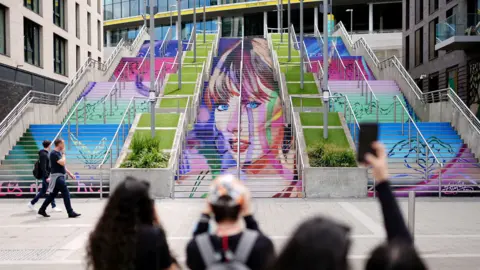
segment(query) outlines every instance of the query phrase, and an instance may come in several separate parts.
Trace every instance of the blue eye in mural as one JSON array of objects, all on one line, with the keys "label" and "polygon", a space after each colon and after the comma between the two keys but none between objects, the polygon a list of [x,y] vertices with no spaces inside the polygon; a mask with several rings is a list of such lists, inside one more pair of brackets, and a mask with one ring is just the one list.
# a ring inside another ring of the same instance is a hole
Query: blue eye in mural
[{"label": "blue eye in mural", "polygon": [[251,101],[247,103],[246,108],[255,109],[259,107],[261,103],[260,103],[253,101]]},{"label": "blue eye in mural", "polygon": [[227,104],[221,104],[217,106],[217,110],[220,111],[225,111],[229,109],[229,105]]}]

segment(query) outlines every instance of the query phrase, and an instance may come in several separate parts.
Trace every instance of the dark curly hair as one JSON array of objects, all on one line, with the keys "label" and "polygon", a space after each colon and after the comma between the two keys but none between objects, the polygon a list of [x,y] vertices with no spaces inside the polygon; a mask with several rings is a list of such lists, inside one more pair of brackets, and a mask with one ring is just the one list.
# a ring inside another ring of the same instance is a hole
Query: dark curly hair
[{"label": "dark curly hair", "polygon": [[142,225],[159,226],[154,210],[154,204],[149,194],[149,183],[143,181],[139,181],[132,177],[127,177],[115,190],[111,195],[101,217],[94,230],[90,235],[87,247],[87,268],[97,270],[129,270],[135,268],[136,245],[136,239],[137,228]]}]

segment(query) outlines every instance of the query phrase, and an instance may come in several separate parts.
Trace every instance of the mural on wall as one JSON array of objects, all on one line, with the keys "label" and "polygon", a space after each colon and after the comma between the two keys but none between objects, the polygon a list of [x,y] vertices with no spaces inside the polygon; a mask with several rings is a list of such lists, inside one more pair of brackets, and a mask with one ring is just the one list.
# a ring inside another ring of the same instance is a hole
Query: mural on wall
[{"label": "mural on wall", "polygon": [[[204,90],[202,101],[194,129],[188,133],[180,165],[180,170],[175,191],[179,191],[187,197],[195,197],[204,196],[208,182],[219,175],[228,173],[237,174],[237,158],[240,158],[241,178],[247,185],[251,185],[252,192],[261,192],[271,197],[284,197],[301,196],[302,184],[296,175],[295,164],[295,153],[291,141],[290,128],[285,121],[282,109],[282,103],[277,85],[273,78],[272,62],[266,40],[258,38],[244,40],[243,64],[243,75],[240,75],[240,64],[242,56],[242,45],[240,39],[228,39],[223,41],[220,47],[221,54],[214,69],[208,85]],[[242,80],[241,95],[241,108],[240,141],[238,141],[238,119],[240,88],[240,80]],[[237,152],[240,143],[240,153]]]},{"label": "mural on wall", "polygon": [[471,61],[468,65],[468,90],[467,105],[471,110],[472,112],[476,114],[477,118],[480,119],[480,59]]},{"label": "mural on wall", "polygon": [[[122,74],[124,77],[126,74],[126,81],[134,81],[138,80],[143,81],[150,81],[150,58],[145,59],[144,63],[142,64],[144,58],[138,57],[129,57],[127,58],[122,58],[119,64],[115,70],[112,77],[109,81],[114,82],[118,78],[124,67],[127,62],[130,63],[125,68]],[[158,74],[163,64],[165,65],[165,72],[169,73],[173,72],[172,68],[173,66],[174,58],[166,57],[162,58],[156,57],[155,60],[155,74]]]}]

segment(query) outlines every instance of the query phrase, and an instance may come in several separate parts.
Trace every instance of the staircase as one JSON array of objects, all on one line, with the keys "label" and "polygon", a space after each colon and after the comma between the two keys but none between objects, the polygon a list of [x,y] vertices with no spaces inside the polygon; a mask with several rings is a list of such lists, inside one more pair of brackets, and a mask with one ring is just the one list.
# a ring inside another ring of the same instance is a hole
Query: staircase
[{"label": "staircase", "polygon": [[[263,56],[270,55],[266,40],[244,38],[244,51],[241,50],[242,41],[238,39],[221,39],[219,47],[220,57],[213,60],[212,73],[213,75],[203,91],[201,105],[196,123],[189,132],[183,146],[183,153],[180,159],[180,165],[175,188],[175,197],[205,197],[212,180],[218,175],[230,173],[236,175],[240,173],[240,177],[250,189],[254,197],[302,197],[302,183],[295,171],[295,155],[291,143],[291,131],[283,116],[278,86],[273,77],[273,69],[264,62],[259,62],[259,57],[251,54],[256,52]],[[239,126],[238,93],[236,89],[242,89],[241,121]],[[240,155],[238,155],[238,129],[240,125]],[[239,66],[243,57],[244,63],[243,69]],[[242,88],[238,86],[242,75]],[[240,172],[236,168],[240,159]]]},{"label": "staircase", "polygon": [[[71,131],[69,137],[67,128],[63,129],[60,137],[64,139],[66,144],[67,167],[77,178],[67,180],[69,191],[76,196],[96,196],[100,197],[100,194],[107,196],[108,192],[110,160],[103,166],[104,171],[97,170],[97,166],[104,158],[108,147],[118,127],[118,124],[109,124],[105,125],[87,124],[89,125],[78,125],[78,133],[75,125],[71,125]],[[41,181],[37,181],[32,174],[33,166],[38,157],[39,150],[43,149],[42,141],[46,139],[52,140],[61,129],[61,125],[31,125],[18,142],[2,162],[0,166],[0,197],[15,197],[34,196],[41,185]],[[115,147],[112,151],[114,156],[118,153]],[[128,126],[125,126],[124,132],[128,133]]]}]

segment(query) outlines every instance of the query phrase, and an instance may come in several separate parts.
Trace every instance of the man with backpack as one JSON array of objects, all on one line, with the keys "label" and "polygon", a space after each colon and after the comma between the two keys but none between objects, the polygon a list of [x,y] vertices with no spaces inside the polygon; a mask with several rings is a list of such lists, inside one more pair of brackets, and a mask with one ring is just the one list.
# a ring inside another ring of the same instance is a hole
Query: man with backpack
[{"label": "man with backpack", "polygon": [[[50,175],[50,170],[49,149],[52,141],[47,140],[43,140],[42,144],[44,148],[39,151],[38,155],[38,159],[34,165],[33,174],[34,177],[39,180],[42,180],[42,184],[40,189],[38,193],[31,202],[27,205],[30,210],[36,211],[34,206],[42,196],[43,197],[46,193],[49,184],[47,181]],[[55,200],[52,200],[51,204],[53,211],[57,212],[61,212],[63,210],[55,205]]]},{"label": "man with backpack", "polygon": [[[194,233],[194,237],[189,243],[187,247],[187,265],[192,270],[219,270],[223,269],[254,270],[259,270],[266,269],[274,258],[274,247],[272,241],[260,231],[257,223],[252,215],[251,208],[251,200],[249,190],[237,179],[231,175],[224,175],[216,178],[211,187],[209,196],[207,200],[207,207],[203,212],[200,220]],[[208,234],[210,217],[212,214],[217,224],[215,234]],[[241,216],[243,216],[246,229],[244,229],[241,223]]]}]

